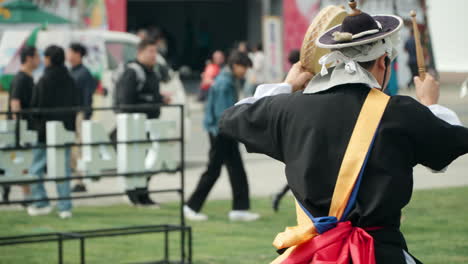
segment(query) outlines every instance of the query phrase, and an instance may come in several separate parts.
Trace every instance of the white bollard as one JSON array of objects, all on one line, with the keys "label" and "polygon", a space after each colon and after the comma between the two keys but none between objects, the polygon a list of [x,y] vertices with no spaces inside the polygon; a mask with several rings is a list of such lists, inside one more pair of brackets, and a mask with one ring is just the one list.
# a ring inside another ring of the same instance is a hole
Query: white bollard
[{"label": "white bollard", "polygon": [[[47,147],[47,174],[49,178],[61,177],[59,178],[66,177],[65,158],[65,148],[61,147]],[[75,133],[65,130],[62,122],[58,121],[48,121],[46,124],[46,139],[47,145],[61,145],[69,143],[74,143]]]},{"label": "white bollard", "polygon": [[[178,167],[177,156],[177,142],[153,142],[150,149],[148,150],[148,154],[145,161],[145,169],[150,170],[174,170]],[[176,129],[177,123],[174,121],[151,119],[146,121],[146,130],[149,134],[151,140],[173,138],[176,133]]]},{"label": "white bollard", "polygon": [[[5,171],[4,177],[0,177],[0,182],[19,180],[24,180],[35,179],[35,177],[31,175],[24,175],[24,172],[28,170],[31,165],[33,157],[33,152],[29,149],[27,150],[4,150],[0,151],[0,168]],[[16,120],[0,120],[0,148],[11,147],[15,146],[15,136]],[[33,131],[27,130],[27,122],[24,120],[20,120],[20,146],[31,145],[37,145],[37,132]]]},{"label": "white bollard", "polygon": [[[116,168],[116,154],[114,148],[110,145],[84,145],[82,148],[81,157],[78,162],[78,169],[85,175],[96,175],[102,173],[103,170],[110,170]],[[103,125],[95,121],[88,120],[84,120],[82,124],[81,143],[86,144],[100,142],[110,143],[110,140],[105,131]]]},{"label": "white bollard", "polygon": [[[117,143],[117,173],[127,173],[136,172],[140,173],[145,171],[145,163],[146,151],[150,144],[132,143]],[[146,140],[146,135],[145,126],[146,116],[143,114],[117,114],[117,141],[126,142],[136,140]],[[134,177],[130,176],[125,177],[125,190],[131,190],[146,187],[147,184],[146,177],[139,175]]]}]

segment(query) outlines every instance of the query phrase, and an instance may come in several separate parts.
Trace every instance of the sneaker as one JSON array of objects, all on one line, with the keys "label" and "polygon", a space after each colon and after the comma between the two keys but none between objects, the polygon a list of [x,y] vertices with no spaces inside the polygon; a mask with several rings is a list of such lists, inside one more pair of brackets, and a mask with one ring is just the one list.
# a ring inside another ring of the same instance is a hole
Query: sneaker
[{"label": "sneaker", "polygon": [[72,192],[87,192],[86,186],[83,184],[77,184],[73,187]]},{"label": "sneaker", "polygon": [[28,206],[27,209],[28,214],[31,216],[35,216],[46,215],[52,212],[52,207],[51,206],[47,206],[39,208],[34,206]]},{"label": "sneaker", "polygon": [[67,219],[72,217],[72,215],[71,211],[63,211],[59,212],[59,217],[62,219]]},{"label": "sneaker", "polygon": [[142,189],[144,190],[140,190],[139,189],[140,193],[137,193],[137,199],[139,204],[144,207],[148,207],[155,208],[159,209],[160,207],[159,203],[151,199],[150,197],[147,189]]},{"label": "sneaker", "polygon": [[10,186],[2,186],[3,188],[3,192],[2,197],[3,201],[9,203],[9,198],[10,190],[11,190]]},{"label": "sneaker", "polygon": [[204,221],[208,220],[208,216],[202,213],[197,212],[191,209],[189,206],[185,205],[184,206],[183,208],[184,212],[185,218],[189,220],[196,221]]},{"label": "sneaker", "polygon": [[250,212],[246,210],[234,210],[230,212],[229,213],[229,219],[232,221],[242,221],[247,222],[254,221],[260,218],[260,216],[259,214]]},{"label": "sneaker", "polygon": [[282,196],[279,194],[274,194],[272,197],[272,206],[273,210],[275,213],[279,211],[279,206]]},{"label": "sneaker", "polygon": [[135,190],[130,190],[126,191],[126,192],[128,199],[128,200],[132,205],[136,206],[140,204],[140,203],[136,194]]},{"label": "sneaker", "polygon": [[157,202],[153,200],[148,196],[150,195],[148,195],[141,197],[140,195],[139,199],[140,205],[144,207],[150,207],[155,209],[159,209],[160,208],[160,204]]},{"label": "sneaker", "polygon": [[31,202],[21,202],[20,204],[23,208],[27,209],[30,205],[31,207]]}]

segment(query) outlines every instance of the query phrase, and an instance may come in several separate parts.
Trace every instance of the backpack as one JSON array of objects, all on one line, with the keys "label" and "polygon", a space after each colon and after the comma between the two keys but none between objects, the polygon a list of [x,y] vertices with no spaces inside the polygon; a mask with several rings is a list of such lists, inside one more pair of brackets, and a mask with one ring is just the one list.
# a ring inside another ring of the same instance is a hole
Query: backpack
[{"label": "backpack", "polygon": [[138,84],[137,85],[137,92],[141,92],[146,81],[146,75],[144,69],[138,63],[134,62],[130,62],[126,64],[120,64],[112,76],[112,82],[114,87],[113,98],[113,102],[114,106],[118,106],[117,90],[117,86],[126,70],[129,69],[133,70],[136,74]]}]

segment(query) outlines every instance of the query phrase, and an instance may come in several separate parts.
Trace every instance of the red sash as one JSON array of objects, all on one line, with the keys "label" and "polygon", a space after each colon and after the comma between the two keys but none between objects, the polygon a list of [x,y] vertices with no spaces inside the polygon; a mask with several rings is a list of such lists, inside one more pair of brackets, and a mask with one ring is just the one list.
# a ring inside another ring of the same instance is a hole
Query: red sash
[{"label": "red sash", "polygon": [[349,264],[351,259],[353,264],[375,264],[374,249],[374,243],[373,239],[365,230],[358,227],[353,227],[349,221],[345,222],[341,222],[334,228],[321,235],[316,236],[308,241],[300,245],[291,253],[287,259],[282,262],[284,264]]}]

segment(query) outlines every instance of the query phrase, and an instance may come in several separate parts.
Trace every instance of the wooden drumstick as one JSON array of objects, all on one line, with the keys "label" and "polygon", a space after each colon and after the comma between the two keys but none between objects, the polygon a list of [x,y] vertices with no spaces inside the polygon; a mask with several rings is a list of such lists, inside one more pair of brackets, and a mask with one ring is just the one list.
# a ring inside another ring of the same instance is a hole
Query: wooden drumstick
[{"label": "wooden drumstick", "polygon": [[413,9],[410,13],[410,14],[412,18],[413,30],[415,42],[416,51],[418,68],[420,80],[421,78],[422,82],[425,78],[426,71],[425,64],[424,54],[420,38],[420,34],[416,20],[416,13]]}]

